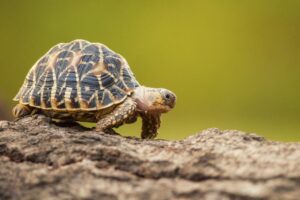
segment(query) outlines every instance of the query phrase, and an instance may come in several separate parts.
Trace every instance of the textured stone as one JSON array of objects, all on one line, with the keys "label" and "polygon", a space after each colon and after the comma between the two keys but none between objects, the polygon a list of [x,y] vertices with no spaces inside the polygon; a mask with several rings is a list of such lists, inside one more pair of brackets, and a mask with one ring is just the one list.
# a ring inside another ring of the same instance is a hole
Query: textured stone
[{"label": "textured stone", "polygon": [[0,199],[126,199],[207,199],[211,200],[230,199],[300,199],[300,143],[287,143],[273,142],[256,135],[233,130],[208,129],[180,141],[150,140],[144,140],[137,138],[103,134],[80,127],[59,127],[48,122],[46,118],[39,116],[23,118],[16,122],[0,122]]}]

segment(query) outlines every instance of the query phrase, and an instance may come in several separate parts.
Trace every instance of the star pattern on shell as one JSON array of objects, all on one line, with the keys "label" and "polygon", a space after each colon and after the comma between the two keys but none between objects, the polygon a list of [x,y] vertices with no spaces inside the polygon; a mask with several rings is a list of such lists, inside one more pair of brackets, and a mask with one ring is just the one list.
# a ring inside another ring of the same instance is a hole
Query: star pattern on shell
[{"label": "star pattern on shell", "polygon": [[74,111],[86,110],[87,111],[100,110],[122,102],[128,97],[139,84],[135,78],[126,60],[120,55],[114,52],[105,45],[98,43],[92,43],[85,40],[75,40],[68,43],[61,43],[53,47],[35,63],[28,73],[22,87],[14,99],[22,104],[27,105],[45,110]]}]

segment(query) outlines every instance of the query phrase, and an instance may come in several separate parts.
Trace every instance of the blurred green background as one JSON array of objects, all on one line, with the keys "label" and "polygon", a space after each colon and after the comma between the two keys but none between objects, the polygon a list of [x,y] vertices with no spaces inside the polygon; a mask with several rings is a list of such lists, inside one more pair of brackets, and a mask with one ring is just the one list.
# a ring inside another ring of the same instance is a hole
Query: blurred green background
[{"label": "blurred green background", "polygon": [[[0,62],[0,99],[2,109],[8,108],[9,112],[15,103],[11,100],[20,87],[29,68],[52,46],[60,42],[66,42],[79,38],[103,43],[126,58],[140,83],[148,86],[169,88],[178,95],[177,108],[164,116],[159,138],[180,139],[206,128],[213,127],[224,129],[237,129],[260,134],[274,140],[289,141],[300,141],[300,89],[300,1],[263,0],[241,1],[187,1],[166,0],[140,1],[136,0],[120,1],[93,1],[55,0],[51,1],[31,0],[0,0],[0,37],[1,47]],[[139,135],[140,123],[124,126],[118,131],[125,135]]]}]

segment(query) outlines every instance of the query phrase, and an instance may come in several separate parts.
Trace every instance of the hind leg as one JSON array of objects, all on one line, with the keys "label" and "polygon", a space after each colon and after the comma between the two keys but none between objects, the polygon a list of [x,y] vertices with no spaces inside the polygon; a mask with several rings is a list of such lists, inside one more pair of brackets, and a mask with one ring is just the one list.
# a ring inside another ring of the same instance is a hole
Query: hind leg
[{"label": "hind leg", "polygon": [[13,108],[12,113],[15,118],[19,118],[18,119],[28,115],[32,114],[35,109],[34,108],[27,105],[19,104],[18,104]]}]

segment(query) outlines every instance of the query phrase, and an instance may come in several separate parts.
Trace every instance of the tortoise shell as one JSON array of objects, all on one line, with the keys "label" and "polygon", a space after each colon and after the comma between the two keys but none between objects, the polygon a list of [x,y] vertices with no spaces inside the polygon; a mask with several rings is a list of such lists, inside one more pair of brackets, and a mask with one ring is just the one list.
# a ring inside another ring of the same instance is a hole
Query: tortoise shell
[{"label": "tortoise shell", "polygon": [[129,66],[124,58],[120,55],[114,52],[104,45],[99,43],[93,43],[83,40],[75,40],[68,43],[61,43],[53,47],[43,56],[38,60],[30,70],[27,75],[23,85],[14,99],[22,104],[47,110],[74,111],[87,110],[87,111],[103,109],[122,102],[128,97],[139,84],[136,80]]}]

